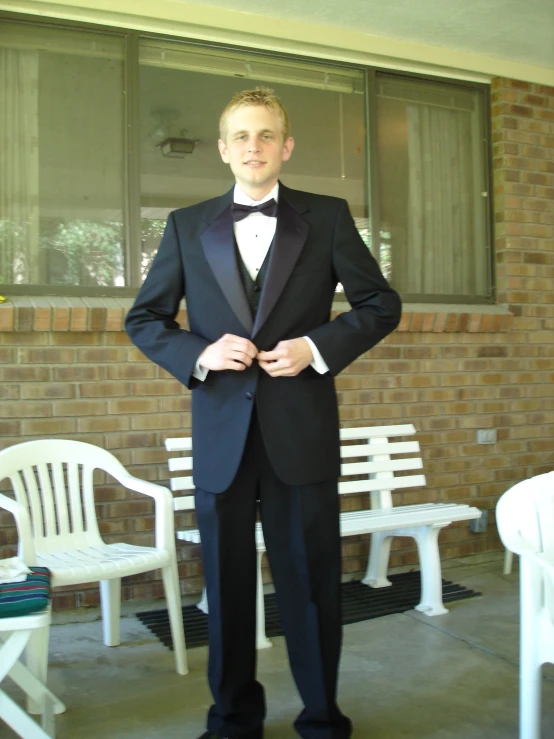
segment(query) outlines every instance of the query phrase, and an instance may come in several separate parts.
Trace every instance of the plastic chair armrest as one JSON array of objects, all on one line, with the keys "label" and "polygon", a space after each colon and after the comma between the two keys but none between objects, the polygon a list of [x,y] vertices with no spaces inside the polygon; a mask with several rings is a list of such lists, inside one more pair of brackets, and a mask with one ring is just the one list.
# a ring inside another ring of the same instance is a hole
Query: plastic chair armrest
[{"label": "plastic chair armrest", "polygon": [[157,549],[172,550],[175,548],[174,516],[173,509],[173,496],[169,489],[161,485],[140,479],[128,474],[116,474],[110,469],[110,474],[114,476],[123,486],[135,492],[141,493],[153,498],[155,505],[155,540]]},{"label": "plastic chair armrest", "polygon": [[18,533],[18,555],[28,567],[36,565],[36,556],[31,525],[30,517],[28,512],[23,505],[11,498],[1,493],[0,494],[0,507],[6,510],[13,515]]},{"label": "plastic chair armrest", "polygon": [[547,569],[552,577],[554,577],[554,560],[547,558],[544,554],[528,550],[523,552],[521,556],[526,557],[539,566],[543,569]]}]

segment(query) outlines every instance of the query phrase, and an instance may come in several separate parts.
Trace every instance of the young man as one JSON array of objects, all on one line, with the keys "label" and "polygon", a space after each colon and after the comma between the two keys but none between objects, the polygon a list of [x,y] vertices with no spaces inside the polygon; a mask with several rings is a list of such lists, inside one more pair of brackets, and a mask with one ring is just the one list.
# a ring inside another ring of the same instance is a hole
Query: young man
[{"label": "young man", "polygon": [[[278,182],[282,163],[290,158],[294,147],[286,111],[271,90],[260,88],[235,95],[221,115],[219,150],[237,182],[226,195],[171,213],[160,248],[125,324],[132,341],[148,356],[192,390],[194,474],[197,513],[209,607],[210,641],[208,675],[214,699],[203,738],[262,739],[265,710],[264,688],[256,681],[255,626],[256,555],[254,529],[258,503],[292,670],[304,707],[294,724],[303,739],[348,739],[352,725],[335,704],[341,641],[340,585],[341,563],[337,482],[340,468],[337,404],[333,377],[398,326],[401,310],[399,296],[390,288],[358,234],[345,200],[291,190]],[[352,310],[329,320],[336,283],[341,282]],[[190,329],[181,329],[174,319],[185,295]]]}]

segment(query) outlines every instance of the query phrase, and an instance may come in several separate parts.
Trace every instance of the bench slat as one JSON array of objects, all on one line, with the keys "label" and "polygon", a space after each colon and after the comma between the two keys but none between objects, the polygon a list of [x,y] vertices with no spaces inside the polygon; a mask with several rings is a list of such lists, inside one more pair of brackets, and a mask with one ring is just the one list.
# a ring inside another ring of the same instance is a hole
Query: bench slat
[{"label": "bench slat", "polygon": [[[187,541],[191,543],[200,543],[200,533],[198,529],[184,529],[176,532],[176,538],[183,541]],[[255,531],[256,546],[259,551],[265,551],[265,544],[263,536],[263,531],[260,522],[256,522]]]},{"label": "bench slat", "polygon": [[344,428],[340,429],[340,440],[347,440],[361,438],[367,439],[372,438],[403,436],[413,435],[416,431],[415,427],[411,424],[399,424],[397,425],[374,427],[362,427]]},{"label": "bench slat", "polygon": [[348,535],[366,534],[381,531],[396,531],[406,528],[425,526],[445,526],[455,521],[462,521],[480,517],[481,513],[478,509],[463,504],[443,507],[439,504],[434,504],[435,508],[430,508],[426,504],[421,508],[418,504],[390,509],[388,513],[382,510],[374,510],[347,512],[342,513],[340,519],[340,527],[341,535]]},{"label": "bench slat", "polygon": [[[480,513],[476,508],[463,504],[449,504],[427,503],[404,506],[398,506],[391,510],[373,510],[346,512],[341,513],[341,535],[359,535],[379,531],[398,530],[415,526],[445,526],[455,521],[462,521],[478,517]],[[185,529],[177,532],[177,538],[194,543],[200,543],[200,535],[198,529]],[[258,521],[256,527],[256,536],[257,546],[263,545],[263,533],[261,525]]]},{"label": "bench slat", "polygon": [[170,478],[170,486],[172,491],[190,490],[194,490],[193,476],[188,477]]},{"label": "bench slat", "polygon": [[382,472],[387,472],[404,471],[418,469],[422,469],[423,465],[421,458],[406,458],[404,459],[372,461],[353,463],[341,464],[341,476],[366,474],[370,474]]},{"label": "bench slat", "polygon": [[195,502],[194,495],[187,496],[181,496],[177,498],[174,498],[173,505],[174,511],[193,510],[195,509]]},{"label": "bench slat", "polygon": [[407,453],[416,453],[420,452],[420,446],[418,441],[410,441],[408,442],[397,442],[366,444],[345,444],[341,445],[341,458],[362,457],[366,457],[385,454],[389,455]]},{"label": "bench slat", "polygon": [[170,472],[192,470],[193,462],[192,455],[187,457],[180,457],[170,458],[168,461],[168,468]]},{"label": "bench slat", "polygon": [[380,491],[384,490],[393,490],[424,486],[426,482],[424,475],[411,475],[402,477],[392,477],[384,479],[380,479],[348,481],[339,481],[339,494],[347,494]]},{"label": "bench slat", "polygon": [[167,451],[169,452],[180,451],[186,451],[192,449],[192,437],[188,436],[189,437],[178,437],[166,438],[164,443]]}]

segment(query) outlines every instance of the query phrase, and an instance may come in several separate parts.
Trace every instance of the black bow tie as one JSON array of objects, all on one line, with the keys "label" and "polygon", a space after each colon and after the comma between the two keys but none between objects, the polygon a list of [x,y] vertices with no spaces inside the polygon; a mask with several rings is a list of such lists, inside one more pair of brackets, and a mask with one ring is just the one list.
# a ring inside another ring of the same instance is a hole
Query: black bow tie
[{"label": "black bow tie", "polygon": [[252,213],[261,213],[269,217],[276,217],[277,213],[277,204],[273,198],[258,205],[251,206],[235,203],[232,204],[231,209],[232,217],[235,222],[242,220]]}]

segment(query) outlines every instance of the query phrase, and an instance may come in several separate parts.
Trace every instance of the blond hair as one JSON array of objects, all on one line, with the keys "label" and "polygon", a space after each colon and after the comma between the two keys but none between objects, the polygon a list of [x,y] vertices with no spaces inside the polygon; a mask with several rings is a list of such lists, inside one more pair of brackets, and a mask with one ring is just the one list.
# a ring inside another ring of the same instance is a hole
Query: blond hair
[{"label": "blond hair", "polygon": [[219,123],[220,137],[225,142],[227,134],[227,124],[229,115],[234,112],[237,108],[245,106],[263,106],[276,113],[280,121],[284,142],[290,135],[290,126],[287,112],[280,100],[273,90],[267,87],[262,86],[251,90],[245,90],[235,94],[222,112]]}]

